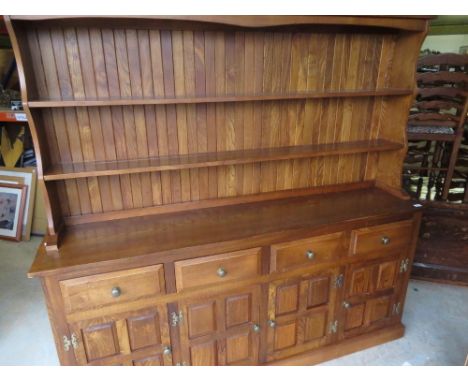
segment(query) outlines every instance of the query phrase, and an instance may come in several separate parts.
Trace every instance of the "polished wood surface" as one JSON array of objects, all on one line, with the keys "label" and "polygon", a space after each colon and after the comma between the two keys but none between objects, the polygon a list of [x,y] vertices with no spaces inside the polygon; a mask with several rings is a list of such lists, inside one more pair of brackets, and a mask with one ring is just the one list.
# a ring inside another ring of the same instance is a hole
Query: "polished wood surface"
[{"label": "polished wood surface", "polygon": [[[21,44],[14,45],[22,70],[25,110],[31,117],[41,158],[40,183],[47,180],[46,195],[49,201],[49,249],[55,252],[62,224],[83,216],[111,214],[113,220],[131,216],[137,210],[162,206],[177,206],[188,202],[201,205],[204,201],[364,181],[377,179],[390,188],[399,189],[401,184],[399,173],[405,148],[404,131],[405,112],[414,87],[412,64],[418,57],[411,49],[420,42],[428,18],[295,16],[287,17],[148,17],[144,18],[26,17],[14,16],[6,21],[10,31]],[[405,56],[405,65],[395,65],[394,56]],[[301,27],[270,29],[261,27],[299,26]],[[325,24],[346,29],[324,28]],[[387,163],[396,163],[390,170]]]},{"label": "polished wood surface", "polygon": [[260,274],[261,267],[260,260],[260,248],[206,257],[200,257],[193,259],[175,262],[175,273],[177,289],[179,291],[190,288],[201,287],[212,284],[216,284],[221,285],[226,282],[254,277]]},{"label": "polished wood surface", "polygon": [[[342,223],[365,222],[372,218],[389,216],[397,214],[410,214],[417,209],[409,202],[397,198],[377,189],[369,189],[262,202],[200,210],[191,212],[157,216],[151,216],[73,226],[69,227],[61,245],[60,256],[56,257],[50,256],[41,250],[30,270],[30,275],[38,275],[53,271],[57,272],[82,265],[90,265],[104,261],[123,260],[140,256],[159,253],[176,259],[176,252],[180,253],[182,249],[218,243],[227,243],[248,238],[252,246],[260,246],[273,241],[284,232],[294,232],[302,229],[315,230],[324,230],[327,226]],[[185,257],[191,257],[186,250]]]},{"label": "polished wood surface", "polygon": [[164,171],[223,166],[304,158],[323,157],[335,155],[354,154],[401,149],[401,144],[383,140],[375,140],[313,145],[294,146],[264,149],[237,150],[222,152],[190,154],[143,159],[96,162],[89,162],[69,164],[58,164],[46,170],[43,180],[59,180],[101,176],[107,176],[125,174],[132,174],[156,171]]},{"label": "polished wood surface", "polygon": [[317,264],[317,263],[326,262],[338,258],[343,251],[343,249],[348,247],[348,239],[341,233],[326,235],[285,243],[274,245],[272,247],[272,251],[270,271],[283,271],[297,267],[304,267]]},{"label": "polished wood surface", "polygon": [[[65,308],[68,313],[81,310],[85,310],[112,304],[116,304],[147,297],[156,296],[165,292],[165,283],[162,265],[154,265],[147,267],[108,273],[65,280],[60,282],[60,286],[65,304]],[[115,290],[118,291],[116,295],[112,294]]]},{"label": "polished wood surface", "polygon": [[5,18],[17,59],[23,101],[38,158],[39,186],[44,189],[49,229],[28,275],[42,277],[48,310],[61,363],[65,365],[247,365],[316,362],[402,336],[400,321],[421,212],[401,191],[401,169],[406,148],[405,129],[415,85],[414,70],[429,18],[416,16],[115,16],[13,16]]},{"label": "polished wood surface", "polygon": [[133,98],[125,99],[113,99],[105,100],[99,99],[51,101],[28,101],[29,108],[54,108],[77,107],[108,106],[148,105],[188,104],[205,103],[263,101],[286,100],[295,100],[321,98],[367,97],[372,96],[398,96],[412,94],[413,89],[403,89],[385,88],[387,89],[363,90],[318,91],[288,93],[255,95],[217,96],[190,97],[137,99]]},{"label": "polished wood surface", "polygon": [[387,253],[401,247],[408,245],[413,235],[411,228],[413,222],[410,220],[401,222],[367,228],[362,228],[357,230],[353,230],[351,237],[350,255],[353,256],[359,255],[375,251],[382,253]]}]

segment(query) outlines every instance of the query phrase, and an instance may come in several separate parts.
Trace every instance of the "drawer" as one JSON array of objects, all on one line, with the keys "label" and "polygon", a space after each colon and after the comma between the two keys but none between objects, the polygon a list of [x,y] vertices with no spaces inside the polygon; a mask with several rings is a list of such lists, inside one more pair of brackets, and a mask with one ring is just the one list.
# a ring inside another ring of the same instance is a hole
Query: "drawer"
[{"label": "drawer", "polygon": [[346,253],[347,244],[345,241],[345,236],[343,232],[313,237],[305,239],[271,246],[271,263],[270,268],[271,272],[276,271],[283,271],[298,267],[303,267],[334,260],[339,258],[340,253]]},{"label": "drawer", "polygon": [[229,253],[186,260],[175,262],[176,287],[178,291],[186,289],[216,284],[222,284],[230,281],[244,279],[256,276],[260,274],[261,254],[260,248],[246,250]]},{"label": "drawer", "polygon": [[143,298],[156,296],[165,293],[165,283],[163,271],[163,265],[153,265],[150,266],[83,277],[61,281],[60,286],[66,310],[68,313],[106,306],[112,304],[132,301]]},{"label": "drawer", "polygon": [[407,220],[398,222],[353,230],[351,236],[351,241],[349,254],[352,255],[362,254],[374,252],[381,252],[386,253],[398,248],[406,246],[411,242],[413,231],[413,220]]}]

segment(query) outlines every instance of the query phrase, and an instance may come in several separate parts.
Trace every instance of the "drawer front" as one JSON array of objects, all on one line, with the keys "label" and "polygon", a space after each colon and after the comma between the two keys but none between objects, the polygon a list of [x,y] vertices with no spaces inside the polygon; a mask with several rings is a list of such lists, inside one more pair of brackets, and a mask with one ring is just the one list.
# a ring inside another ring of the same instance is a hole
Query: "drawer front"
[{"label": "drawer front", "polygon": [[411,242],[413,231],[413,220],[407,220],[398,222],[353,230],[351,236],[350,255],[366,254],[367,253],[376,252],[387,253],[393,250],[406,246]]},{"label": "drawer front", "polygon": [[165,293],[165,283],[163,271],[163,265],[155,265],[129,270],[119,271],[67,280],[59,282],[66,310],[68,313],[90,309],[123,302],[132,301],[142,298],[156,296]]},{"label": "drawer front", "polygon": [[340,253],[345,253],[347,245],[345,242],[345,237],[344,233],[340,232],[332,234],[314,237],[302,240],[278,244],[271,247],[272,252],[270,270],[279,272],[298,267],[308,266],[328,261],[332,261],[339,258]]},{"label": "drawer front", "polygon": [[235,280],[245,279],[256,276],[260,274],[260,270],[261,252],[259,247],[252,249],[229,253],[175,262],[176,287],[178,291],[186,289],[216,284],[220,284]]}]

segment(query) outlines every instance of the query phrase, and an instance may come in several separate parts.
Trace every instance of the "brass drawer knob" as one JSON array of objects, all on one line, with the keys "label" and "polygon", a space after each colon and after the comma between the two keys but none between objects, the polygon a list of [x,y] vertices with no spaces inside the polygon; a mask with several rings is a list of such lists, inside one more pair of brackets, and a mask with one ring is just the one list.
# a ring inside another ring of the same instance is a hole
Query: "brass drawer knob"
[{"label": "brass drawer knob", "polygon": [[349,309],[351,306],[351,304],[349,302],[345,301],[344,300],[343,304],[342,304],[345,309]]},{"label": "brass drawer knob", "polygon": [[116,298],[120,296],[121,294],[121,289],[118,287],[113,287],[111,291],[112,297]]},{"label": "brass drawer knob", "polygon": [[172,350],[170,346],[165,346],[163,349],[163,354],[166,355],[170,355],[172,354]]},{"label": "brass drawer knob", "polygon": [[217,275],[222,278],[223,277],[225,277],[227,273],[227,271],[223,268],[221,267],[217,269]]},{"label": "brass drawer knob", "polygon": [[309,250],[306,251],[306,256],[308,260],[313,260],[315,256],[315,253],[313,251]]},{"label": "brass drawer knob", "polygon": [[267,322],[269,326],[269,327],[273,328],[277,327],[275,326],[277,325],[275,320],[268,320],[268,322]]},{"label": "brass drawer knob", "polygon": [[381,239],[381,243],[384,245],[388,245],[390,242],[390,238],[387,236],[383,236]]},{"label": "brass drawer knob", "polygon": [[254,324],[252,325],[252,329],[255,333],[259,333],[261,328],[260,329],[260,325],[256,324]]}]

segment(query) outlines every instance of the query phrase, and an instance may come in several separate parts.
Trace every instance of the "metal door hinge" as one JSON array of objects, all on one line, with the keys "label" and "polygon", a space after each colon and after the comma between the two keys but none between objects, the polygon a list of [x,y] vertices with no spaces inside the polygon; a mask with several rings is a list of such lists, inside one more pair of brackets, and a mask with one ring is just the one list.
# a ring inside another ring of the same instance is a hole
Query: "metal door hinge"
[{"label": "metal door hinge", "polygon": [[338,329],[338,320],[334,320],[336,321],[330,323],[329,332],[330,333],[336,333]]},{"label": "metal door hinge", "polygon": [[402,260],[400,264],[400,268],[399,272],[402,273],[406,272],[408,270],[409,266],[409,258],[405,258],[407,259]]},{"label": "metal door hinge", "polygon": [[183,319],[183,315],[182,311],[177,312],[179,313],[173,312],[171,314],[171,326],[176,327],[174,326],[178,326],[181,323]]},{"label": "metal door hinge", "polygon": [[340,275],[336,276],[335,281],[335,287],[338,288],[342,288],[343,286],[344,279],[344,275],[342,274],[338,274]]},{"label": "metal door hinge", "polygon": [[392,315],[399,315],[401,310],[401,303],[399,302],[394,304],[393,303],[392,311]]},{"label": "metal door hinge", "polygon": [[68,352],[70,349],[70,347],[73,347],[75,350],[78,346],[78,339],[77,337],[73,332],[70,339],[66,336],[63,336],[62,338],[64,351]]}]

